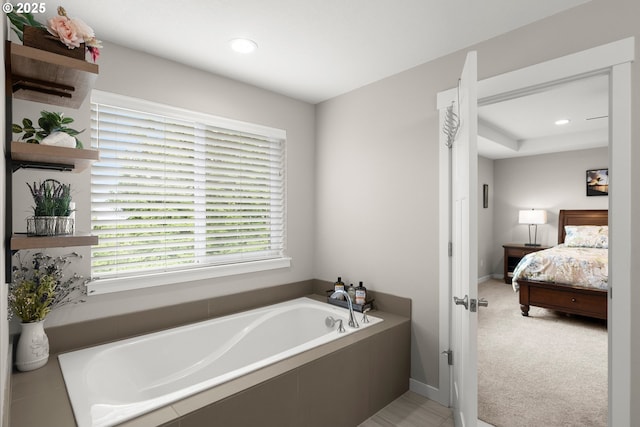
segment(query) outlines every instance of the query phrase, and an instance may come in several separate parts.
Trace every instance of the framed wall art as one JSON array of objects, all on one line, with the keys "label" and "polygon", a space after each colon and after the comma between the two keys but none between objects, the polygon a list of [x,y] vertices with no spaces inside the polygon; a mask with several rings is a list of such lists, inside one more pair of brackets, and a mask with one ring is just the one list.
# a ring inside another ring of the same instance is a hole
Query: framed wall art
[{"label": "framed wall art", "polygon": [[604,196],[608,195],[608,169],[607,168],[603,169],[594,169],[586,171],[586,196]]}]

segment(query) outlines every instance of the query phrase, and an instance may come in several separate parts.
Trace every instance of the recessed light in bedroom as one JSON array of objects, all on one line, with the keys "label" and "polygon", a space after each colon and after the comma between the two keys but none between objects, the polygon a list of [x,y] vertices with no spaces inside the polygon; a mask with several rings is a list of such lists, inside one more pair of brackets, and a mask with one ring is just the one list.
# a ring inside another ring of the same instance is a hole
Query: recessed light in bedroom
[{"label": "recessed light in bedroom", "polygon": [[239,53],[250,53],[256,50],[258,46],[253,40],[241,38],[238,38],[230,40],[230,45],[233,50]]},{"label": "recessed light in bedroom", "polygon": [[571,121],[568,119],[561,119],[556,121],[555,120],[555,124],[559,126],[568,124]]}]

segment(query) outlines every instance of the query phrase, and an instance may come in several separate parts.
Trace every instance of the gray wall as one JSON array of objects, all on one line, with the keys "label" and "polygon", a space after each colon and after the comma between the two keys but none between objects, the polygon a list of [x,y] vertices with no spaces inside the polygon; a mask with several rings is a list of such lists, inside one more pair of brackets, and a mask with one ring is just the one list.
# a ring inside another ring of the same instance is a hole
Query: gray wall
[{"label": "gray wall", "polygon": [[[493,160],[478,156],[478,198],[479,202],[478,215],[478,278],[482,279],[488,276],[503,276],[503,243],[524,243],[528,241],[528,227],[518,223],[518,211],[522,209],[537,208],[547,210],[548,224],[538,226],[538,243],[551,246],[557,244],[557,232],[558,214],[560,209],[608,209],[608,196],[594,197],[587,197],[585,187],[585,173],[587,169],[608,168],[608,147],[559,153]],[[489,208],[482,208],[482,184],[489,184]]]},{"label": "gray wall", "polygon": [[[106,295],[90,296],[87,302],[54,312],[47,318],[47,326],[53,326],[184,302],[202,299],[280,284],[302,281],[313,277],[313,244],[315,215],[314,138],[315,107],[309,104],[143,53],[106,42],[99,61],[100,73],[94,88],[219,116],[284,129],[287,133],[287,166],[288,234],[287,251],[292,257],[292,267],[285,269],[191,282],[185,273],[185,283]],[[89,171],[78,174],[55,172],[41,172],[30,169],[14,173],[14,230],[26,229],[24,218],[30,215],[31,200],[25,182],[47,177],[53,177],[72,184],[73,195],[77,205],[77,231],[90,230],[89,203]],[[25,117],[37,118],[42,108],[63,112],[76,119],[77,129],[88,129],[80,136],[86,146],[90,145],[90,112],[88,99],[77,111],[17,100],[14,103],[14,123]],[[85,248],[72,248],[87,255],[75,269],[89,277],[89,250]],[[65,253],[69,250],[47,251],[51,253]]]},{"label": "gray wall", "polygon": [[502,274],[503,258],[502,245],[506,243],[524,243],[528,241],[528,226],[518,224],[518,210],[523,209],[535,208],[547,210],[548,224],[538,226],[538,243],[550,246],[557,244],[558,213],[560,209],[608,209],[608,196],[586,196],[586,169],[608,168],[608,148],[604,148],[583,150],[510,159],[494,160],[495,196],[495,212],[493,221],[495,244],[492,256],[494,261],[493,272]]},{"label": "gray wall", "polygon": [[[317,114],[317,199],[316,278],[330,280],[338,273],[350,280],[365,279],[374,289],[413,298],[412,379],[438,387],[438,286],[437,241],[439,208],[436,197],[438,185],[438,116],[435,104],[437,92],[455,87],[465,57],[465,49],[319,104]],[[640,36],[640,3],[636,0],[594,0],[588,3],[471,47],[478,51],[479,79],[504,73],[631,36]],[[635,63],[632,70],[634,92],[632,118],[640,114],[640,74]],[[640,357],[640,328],[634,328],[632,356]],[[638,255],[639,225],[635,224],[630,232],[633,253]],[[632,199],[633,217],[640,217],[640,202],[636,187]],[[640,393],[640,365],[632,373],[632,389]],[[632,128],[634,142],[639,138],[639,124],[635,121]],[[640,144],[633,144],[632,158],[640,158]],[[640,409],[634,407],[634,417],[640,424]],[[639,314],[634,314],[631,321],[637,323]],[[630,267],[636,274],[640,268],[636,265]],[[636,42],[636,57],[640,59],[639,48]],[[640,296],[640,290],[632,290],[634,296]]]}]

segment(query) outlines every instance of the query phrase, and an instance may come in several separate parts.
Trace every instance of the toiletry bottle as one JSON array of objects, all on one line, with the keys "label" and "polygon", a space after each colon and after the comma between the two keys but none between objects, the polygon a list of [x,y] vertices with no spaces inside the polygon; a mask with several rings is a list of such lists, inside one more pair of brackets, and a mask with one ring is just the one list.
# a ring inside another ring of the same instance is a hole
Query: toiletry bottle
[{"label": "toiletry bottle", "polygon": [[[334,292],[337,291],[345,291],[345,286],[341,279],[341,277],[338,277],[338,279],[334,284]],[[345,299],[343,294],[338,294],[340,295],[336,295],[336,298],[340,300],[344,300]]]},{"label": "toiletry bottle", "polygon": [[366,289],[363,285],[363,281],[360,281],[358,287],[356,287],[355,292],[355,303],[360,305],[364,305],[366,302]]},{"label": "toiletry bottle", "polygon": [[347,290],[350,300],[351,298],[352,303],[355,302],[356,291],[354,286],[352,285],[354,284],[350,284]]}]

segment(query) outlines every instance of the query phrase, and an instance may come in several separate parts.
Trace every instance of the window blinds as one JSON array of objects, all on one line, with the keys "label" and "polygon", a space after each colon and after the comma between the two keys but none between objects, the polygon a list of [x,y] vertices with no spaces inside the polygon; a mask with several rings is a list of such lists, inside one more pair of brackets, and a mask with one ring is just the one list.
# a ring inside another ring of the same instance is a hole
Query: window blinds
[{"label": "window blinds", "polygon": [[[99,245],[92,247],[92,276],[100,278],[117,277],[283,257],[285,244],[284,136],[255,133],[256,125],[245,125],[229,121],[233,126],[219,126],[220,119],[188,120],[189,113],[181,109],[178,115],[152,113],[129,108],[122,105],[109,105],[92,100],[92,145],[100,151],[100,160],[91,167],[91,185],[92,232],[99,236]],[[202,119],[202,114],[194,113],[197,118]]]}]

